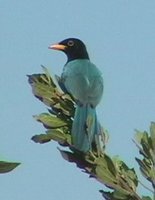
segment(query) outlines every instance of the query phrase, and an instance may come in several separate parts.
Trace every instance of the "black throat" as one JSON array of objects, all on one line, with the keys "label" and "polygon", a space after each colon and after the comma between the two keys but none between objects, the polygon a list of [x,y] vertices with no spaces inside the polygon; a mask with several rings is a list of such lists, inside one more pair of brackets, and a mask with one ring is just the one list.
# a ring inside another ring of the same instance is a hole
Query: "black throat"
[{"label": "black throat", "polygon": [[89,56],[87,52],[84,54],[79,55],[81,54],[77,54],[73,55],[75,54],[69,55],[67,55],[67,63],[74,60],[79,59],[88,59],[89,61]]}]

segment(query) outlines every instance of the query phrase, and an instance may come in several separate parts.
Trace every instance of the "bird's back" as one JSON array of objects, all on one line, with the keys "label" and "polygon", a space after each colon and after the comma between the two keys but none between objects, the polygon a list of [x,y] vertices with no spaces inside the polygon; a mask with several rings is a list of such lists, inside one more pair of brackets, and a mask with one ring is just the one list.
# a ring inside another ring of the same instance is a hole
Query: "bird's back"
[{"label": "bird's back", "polygon": [[65,86],[69,93],[71,93],[74,97],[74,98],[79,100],[82,104],[86,104],[89,103],[93,105],[95,107],[99,102],[102,96],[103,92],[103,80],[102,75],[99,69],[92,63],[87,59],[78,59],[67,63],[64,67],[62,78],[64,81]]}]

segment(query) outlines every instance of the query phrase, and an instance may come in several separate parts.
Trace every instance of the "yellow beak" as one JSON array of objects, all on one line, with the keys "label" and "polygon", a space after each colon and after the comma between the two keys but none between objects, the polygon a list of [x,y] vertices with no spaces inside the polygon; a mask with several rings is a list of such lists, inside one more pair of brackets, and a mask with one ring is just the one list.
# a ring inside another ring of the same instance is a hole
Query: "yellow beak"
[{"label": "yellow beak", "polygon": [[48,47],[49,49],[60,50],[65,50],[66,48],[66,46],[61,44],[54,44]]}]

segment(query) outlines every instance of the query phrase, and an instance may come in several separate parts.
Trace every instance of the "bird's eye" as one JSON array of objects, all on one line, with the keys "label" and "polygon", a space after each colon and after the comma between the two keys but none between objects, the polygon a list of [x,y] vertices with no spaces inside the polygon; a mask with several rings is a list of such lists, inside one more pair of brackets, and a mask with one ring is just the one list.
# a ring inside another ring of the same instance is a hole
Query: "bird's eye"
[{"label": "bird's eye", "polygon": [[69,45],[67,46],[71,46],[70,47],[74,45],[74,41],[70,40],[69,40],[67,44]]}]

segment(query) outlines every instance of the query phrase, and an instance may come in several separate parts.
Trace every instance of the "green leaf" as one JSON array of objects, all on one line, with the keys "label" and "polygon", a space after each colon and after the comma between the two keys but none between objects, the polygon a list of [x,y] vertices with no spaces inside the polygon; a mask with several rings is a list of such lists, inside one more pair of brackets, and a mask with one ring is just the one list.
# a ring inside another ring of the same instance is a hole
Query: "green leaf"
[{"label": "green leaf", "polygon": [[[136,136],[135,134],[136,140],[141,145],[136,144],[137,148],[138,147],[140,154],[142,154],[146,159],[155,160],[154,153],[152,151],[152,147],[153,145],[152,140],[148,133],[146,131],[142,132],[136,131]],[[150,127],[150,132],[152,131],[153,134],[153,127],[154,125]]]},{"label": "green leaf", "polygon": [[140,144],[143,137],[143,133],[137,130],[136,129],[135,137],[136,141]]},{"label": "green leaf", "polygon": [[66,100],[62,100],[58,99],[60,100],[53,99],[55,100],[55,104],[51,107],[54,109],[52,110],[57,109],[57,111],[59,111],[61,115],[62,113],[67,116],[72,116],[73,118],[74,114],[74,109],[72,110],[70,109],[70,105],[67,104]]},{"label": "green leaf", "polygon": [[51,76],[48,70],[45,66],[41,65],[41,68],[42,66],[44,73],[45,71],[46,78],[43,78],[45,82],[55,88],[56,86],[56,85],[51,77]]},{"label": "green leaf", "polygon": [[128,199],[128,197],[127,199],[128,195],[121,192],[122,191],[115,190],[113,194],[113,196],[115,199],[124,200]]},{"label": "green leaf", "polygon": [[103,165],[97,165],[95,171],[96,176],[105,183],[110,186],[115,185],[117,181],[116,182],[116,178],[112,176],[110,172],[103,167]]},{"label": "green leaf", "polygon": [[[37,82],[39,83],[36,84],[36,83],[32,85],[31,84],[32,88],[33,94],[41,100],[44,104],[48,106],[52,106],[55,102],[57,100],[56,97],[55,90],[54,88],[49,86],[42,83]],[[55,98],[53,101],[54,96]]]},{"label": "green leaf", "polygon": [[142,147],[133,140],[133,141],[138,149],[139,149],[139,153],[145,157],[147,157],[147,156]]},{"label": "green leaf", "polygon": [[96,158],[95,165],[96,163],[95,171],[95,175],[97,178],[97,179],[101,181],[105,184],[110,187],[115,188],[117,184],[116,171],[115,167],[112,160],[106,155],[103,156],[105,157],[102,157]]},{"label": "green leaf", "polygon": [[61,144],[65,145],[69,144],[67,145],[71,145],[71,138],[70,134],[66,134],[60,129],[48,129],[50,130],[46,131],[46,134],[42,134],[33,136],[31,139],[36,143],[38,143],[43,144],[48,142],[52,140],[56,141]]},{"label": "green leaf", "polygon": [[62,99],[64,100],[59,100],[60,106],[60,108],[65,112],[63,113],[69,116],[72,116],[73,118],[75,110],[75,109],[73,101],[70,100],[66,98]]},{"label": "green leaf", "polygon": [[135,200],[134,196],[133,199],[130,195],[126,195],[122,193],[119,191],[114,190],[114,192],[109,192],[101,190],[99,192],[101,193],[104,198],[104,199],[109,200]]},{"label": "green leaf", "polygon": [[143,200],[153,200],[151,198],[147,196],[143,196],[142,199]]},{"label": "green leaf", "polygon": [[45,72],[45,74],[38,74],[28,75],[28,80],[32,88],[32,91],[34,95],[46,105],[50,107],[60,109],[65,115],[73,117],[75,108],[74,107],[74,102],[70,95],[62,93],[56,85],[50,75],[47,69],[43,67]]},{"label": "green leaf", "polygon": [[20,166],[20,163],[12,162],[0,161],[0,173],[6,173],[11,171],[17,167],[19,164]]},{"label": "green leaf", "polygon": [[155,168],[152,167],[150,170],[150,174],[151,180],[154,180],[155,182]]},{"label": "green leaf", "polygon": [[71,162],[75,162],[74,154],[73,153],[68,151],[64,151],[58,148],[59,152],[60,150],[61,155],[66,161]]},{"label": "green leaf", "polygon": [[145,130],[143,133],[142,141],[147,145],[149,142],[149,137],[147,132]]},{"label": "green leaf", "polygon": [[119,178],[120,179],[122,179],[123,183],[125,180],[126,186],[127,184],[129,188],[130,188],[135,192],[138,185],[138,179],[134,169],[133,168],[129,168],[122,160],[120,160],[118,156],[116,156],[113,158],[114,164],[115,162],[115,167],[116,167]]},{"label": "green leaf", "polygon": [[137,158],[135,158],[138,163],[139,164],[142,175],[143,175],[147,180],[149,176],[149,172],[150,168],[147,167],[144,162]]},{"label": "green leaf", "polygon": [[59,118],[58,118],[47,113],[42,113],[42,114],[34,116],[35,119],[40,122],[43,123],[44,126],[50,128],[59,128],[67,125],[67,123]]},{"label": "green leaf", "polygon": [[38,134],[40,135],[35,135],[30,139],[32,140],[36,143],[38,143],[43,144],[48,142],[52,140],[51,139],[47,134]]},{"label": "green leaf", "polygon": [[91,174],[90,175],[92,178],[92,174],[89,173],[91,171],[90,169],[89,171],[87,170],[92,168],[92,164],[88,163],[84,158],[83,154],[79,152],[78,153],[76,152],[77,153],[73,152],[65,151],[58,148],[58,149],[60,152],[62,157],[69,162],[74,163],[76,163],[77,167],[81,168],[79,169],[84,169],[83,173],[84,172]]},{"label": "green leaf", "polygon": [[45,105],[50,106],[56,103],[55,102],[53,99],[54,98],[58,99],[59,97],[57,96],[58,90],[57,92],[56,86],[50,77],[45,74],[35,74],[31,75],[28,75],[28,80],[32,88],[32,91],[35,96],[45,104]]},{"label": "green leaf", "polygon": [[113,197],[113,192],[109,192],[101,190],[98,191],[101,193],[105,200],[115,200]]},{"label": "green leaf", "polygon": [[154,152],[155,155],[155,122],[151,122],[150,130],[150,134],[152,143],[152,148]]},{"label": "green leaf", "polygon": [[47,136],[51,138],[51,139],[63,144],[64,142],[64,144],[67,143],[69,145],[71,145],[71,135],[70,134],[66,134],[61,130],[60,129],[56,130],[50,130],[50,129],[46,132],[47,134]]}]

